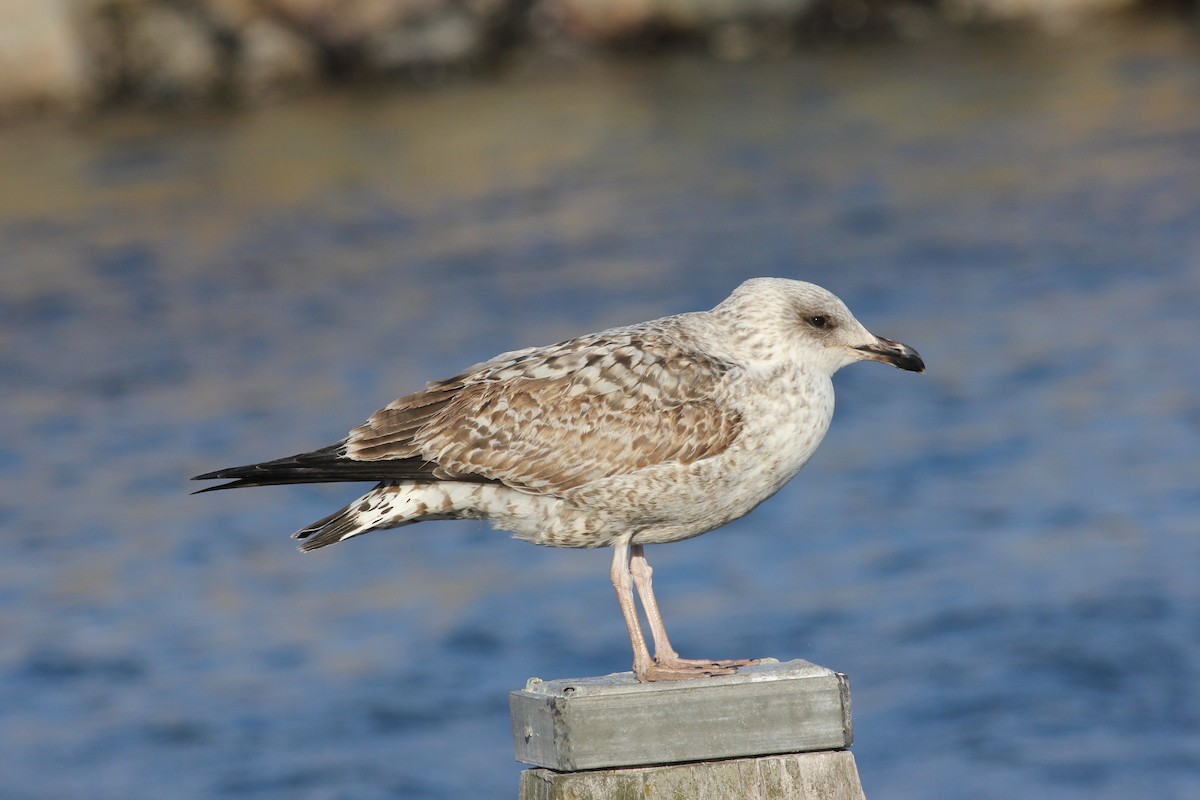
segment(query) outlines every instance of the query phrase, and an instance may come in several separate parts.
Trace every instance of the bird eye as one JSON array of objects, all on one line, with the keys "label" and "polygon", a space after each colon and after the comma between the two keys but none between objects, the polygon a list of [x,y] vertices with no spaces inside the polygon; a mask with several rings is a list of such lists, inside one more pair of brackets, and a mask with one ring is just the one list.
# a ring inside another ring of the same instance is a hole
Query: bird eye
[{"label": "bird eye", "polygon": [[807,321],[815,328],[820,329],[824,329],[830,326],[830,321],[825,315],[816,315],[815,316],[809,317]]}]

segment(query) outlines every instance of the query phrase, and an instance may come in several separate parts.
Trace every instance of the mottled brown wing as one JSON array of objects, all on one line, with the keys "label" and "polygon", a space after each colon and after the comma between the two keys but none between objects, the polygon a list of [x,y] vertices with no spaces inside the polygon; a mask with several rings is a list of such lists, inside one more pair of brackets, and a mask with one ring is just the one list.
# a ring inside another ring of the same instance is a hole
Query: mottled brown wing
[{"label": "mottled brown wing", "polygon": [[429,463],[432,477],[494,480],[519,489],[556,494],[600,478],[624,474],[665,462],[688,463],[723,452],[738,435],[741,421],[735,411],[719,405],[713,396],[729,365],[685,349],[668,338],[641,333],[584,338],[550,348],[521,351],[475,367],[471,371],[394,402],[350,434],[347,447],[349,457],[362,460],[423,459]]}]

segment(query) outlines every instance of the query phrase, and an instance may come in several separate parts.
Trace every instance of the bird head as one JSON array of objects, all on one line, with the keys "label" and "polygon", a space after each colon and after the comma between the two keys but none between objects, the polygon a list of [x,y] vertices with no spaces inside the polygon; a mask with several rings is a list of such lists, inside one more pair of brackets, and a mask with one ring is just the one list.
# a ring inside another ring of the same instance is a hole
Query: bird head
[{"label": "bird head", "polygon": [[907,345],[872,334],[858,321],[840,299],[820,286],[806,282],[777,278],[755,278],[742,283],[728,299],[714,309],[714,313],[731,324],[740,348],[757,360],[773,361],[779,359],[799,360],[832,374],[842,367],[860,360],[880,361],[908,371],[924,372],[924,362],[916,351]]}]

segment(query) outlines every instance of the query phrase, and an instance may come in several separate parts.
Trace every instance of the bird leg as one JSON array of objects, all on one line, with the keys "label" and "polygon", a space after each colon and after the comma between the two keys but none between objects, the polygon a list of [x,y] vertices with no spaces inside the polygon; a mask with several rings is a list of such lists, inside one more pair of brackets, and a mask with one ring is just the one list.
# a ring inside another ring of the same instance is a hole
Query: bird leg
[{"label": "bird leg", "polygon": [[724,660],[682,659],[670,644],[662,617],[652,587],[652,577],[653,571],[645,557],[643,545],[631,545],[630,572],[648,621],[655,648],[655,663],[661,667],[675,669],[683,668],[707,674],[731,674],[736,667],[760,663],[756,660]]},{"label": "bird leg", "polygon": [[633,595],[633,579],[630,572],[629,555],[630,544],[625,540],[615,545],[610,575],[629,634],[634,655],[633,670],[639,681],[653,680],[647,677],[654,665],[643,635]]},{"label": "bird leg", "polygon": [[[727,661],[694,660],[681,658],[670,644],[652,588],[651,580],[652,570],[645,558],[642,545],[622,545],[616,547],[612,570],[613,581],[629,629],[634,651],[634,671],[640,681],[675,680],[732,674],[737,667],[757,663],[753,660]],[[635,587],[642,602],[655,646],[655,655],[651,661],[636,611],[631,590]]]}]

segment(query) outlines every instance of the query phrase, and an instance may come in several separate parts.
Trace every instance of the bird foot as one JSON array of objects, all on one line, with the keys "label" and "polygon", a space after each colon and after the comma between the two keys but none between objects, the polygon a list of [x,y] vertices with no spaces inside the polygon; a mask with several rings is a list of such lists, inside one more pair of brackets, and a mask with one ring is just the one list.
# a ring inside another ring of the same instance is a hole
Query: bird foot
[{"label": "bird foot", "polygon": [[762,663],[761,659],[741,659],[721,660],[685,659],[677,657],[669,662],[670,665],[693,665],[710,666],[714,665],[718,667],[729,668],[735,669],[739,667],[757,665]]},{"label": "bird foot", "polygon": [[738,667],[754,665],[760,663],[759,659],[719,660],[685,659],[677,657],[668,660],[658,659],[643,669],[635,669],[635,674],[640,682],[683,680],[734,674]]}]

